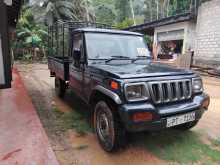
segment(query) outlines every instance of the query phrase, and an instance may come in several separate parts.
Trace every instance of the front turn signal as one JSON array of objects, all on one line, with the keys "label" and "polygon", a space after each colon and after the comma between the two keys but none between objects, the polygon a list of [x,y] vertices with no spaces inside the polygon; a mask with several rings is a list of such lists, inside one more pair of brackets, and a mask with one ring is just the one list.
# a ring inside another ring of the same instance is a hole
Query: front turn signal
[{"label": "front turn signal", "polygon": [[110,87],[114,90],[118,90],[119,88],[119,84],[115,81],[112,80],[110,83]]},{"label": "front turn signal", "polygon": [[152,113],[148,112],[136,112],[138,113],[134,113],[133,116],[133,121],[136,122],[150,121],[154,118],[153,117]]}]

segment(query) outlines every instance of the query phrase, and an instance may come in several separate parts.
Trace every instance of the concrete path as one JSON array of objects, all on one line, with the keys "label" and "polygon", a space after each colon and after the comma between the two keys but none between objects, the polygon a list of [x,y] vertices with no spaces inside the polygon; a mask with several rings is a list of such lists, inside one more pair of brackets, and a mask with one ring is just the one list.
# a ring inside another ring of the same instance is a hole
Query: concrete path
[{"label": "concrete path", "polygon": [[203,77],[204,86],[205,92],[209,94],[211,99],[209,110],[206,112],[205,113],[198,125],[193,129],[195,130],[200,130],[203,132],[207,133],[211,138],[215,138],[219,139],[220,137],[220,80],[219,78],[209,77]]},{"label": "concrete path", "polygon": [[48,139],[39,119],[37,114],[28,95],[23,83],[17,71],[14,69],[13,76],[14,81],[11,89],[0,90],[0,165],[57,165],[59,164],[51,147],[50,146]]}]

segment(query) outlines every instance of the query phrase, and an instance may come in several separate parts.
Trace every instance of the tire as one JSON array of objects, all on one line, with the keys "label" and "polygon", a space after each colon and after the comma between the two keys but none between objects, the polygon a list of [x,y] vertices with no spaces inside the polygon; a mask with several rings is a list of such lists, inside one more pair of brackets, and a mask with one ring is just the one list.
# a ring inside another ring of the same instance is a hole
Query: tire
[{"label": "tire", "polygon": [[179,129],[180,130],[185,131],[189,130],[194,127],[198,124],[198,121],[199,120],[187,123],[174,127],[175,129]]},{"label": "tire", "polygon": [[61,98],[63,98],[65,94],[66,90],[66,85],[64,81],[57,77],[55,77],[55,91],[58,97],[59,96]]},{"label": "tire", "polygon": [[100,101],[95,105],[94,118],[94,124],[96,135],[100,144],[104,150],[108,152],[112,152],[116,151],[122,147],[124,147],[125,146],[127,141],[126,136],[126,132],[119,118],[118,114],[113,110],[116,110],[112,108],[104,101]]}]

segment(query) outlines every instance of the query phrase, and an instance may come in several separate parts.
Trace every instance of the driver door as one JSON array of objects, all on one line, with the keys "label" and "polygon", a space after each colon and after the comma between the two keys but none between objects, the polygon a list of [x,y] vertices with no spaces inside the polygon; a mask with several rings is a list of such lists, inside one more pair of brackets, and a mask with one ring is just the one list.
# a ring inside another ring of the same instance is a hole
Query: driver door
[{"label": "driver door", "polygon": [[[70,85],[77,94],[78,95],[81,97],[83,97],[82,93],[83,91],[83,65],[80,64],[72,58],[73,59],[72,62],[69,67],[70,77]],[[73,58],[75,48],[76,49],[80,50],[81,54],[81,57],[84,57],[83,52],[83,45],[82,47],[83,41],[83,37],[81,33],[75,33],[77,34],[73,34],[73,43],[71,53]]]}]

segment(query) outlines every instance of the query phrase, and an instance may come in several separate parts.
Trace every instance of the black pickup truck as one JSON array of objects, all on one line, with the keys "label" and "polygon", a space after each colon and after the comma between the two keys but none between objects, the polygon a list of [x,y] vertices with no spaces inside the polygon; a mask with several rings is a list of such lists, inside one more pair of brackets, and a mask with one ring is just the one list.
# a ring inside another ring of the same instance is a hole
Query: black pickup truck
[{"label": "black pickup truck", "polygon": [[126,132],[152,131],[173,128],[183,130],[187,130],[195,126],[208,108],[210,100],[209,96],[203,92],[203,86],[201,77],[189,70],[176,69],[162,64],[154,63],[150,53],[146,45],[142,34],[132,32],[109,29],[97,24],[80,23],[72,22],[59,22],[49,28],[49,47],[48,51],[49,55],[48,59],[48,63],[51,75],[55,77],[55,89],[58,96],[63,97],[67,88],[71,89],[90,106],[93,115],[95,131],[100,144],[108,152],[114,151],[126,144]]}]

